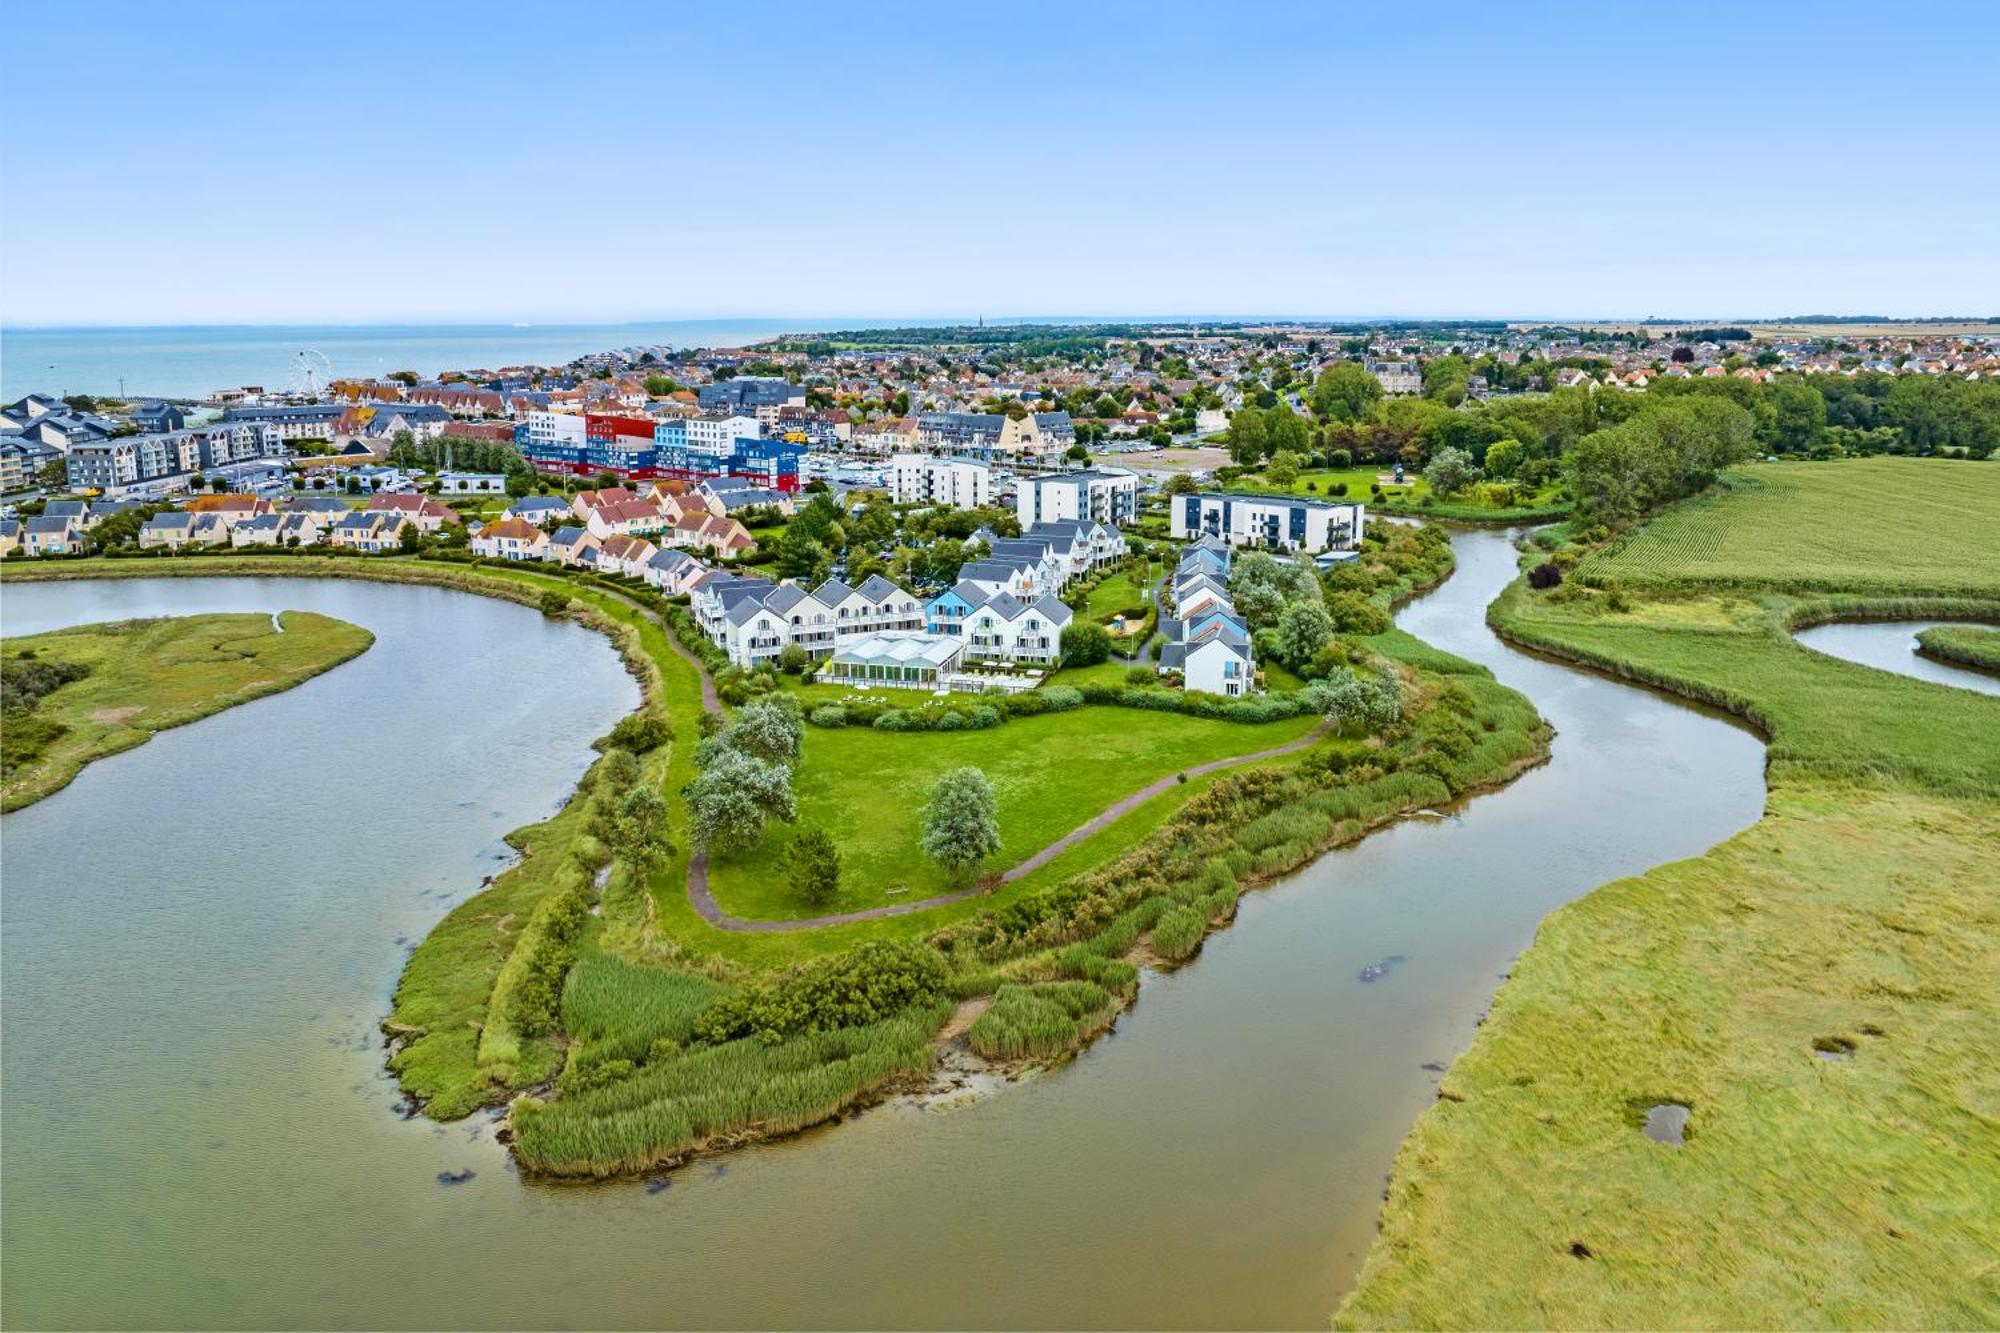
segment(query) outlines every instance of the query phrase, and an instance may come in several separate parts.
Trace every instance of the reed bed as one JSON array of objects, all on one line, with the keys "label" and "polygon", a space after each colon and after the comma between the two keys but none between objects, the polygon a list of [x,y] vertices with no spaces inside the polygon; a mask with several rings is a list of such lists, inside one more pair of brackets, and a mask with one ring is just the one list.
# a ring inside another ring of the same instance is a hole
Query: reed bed
[{"label": "reed bed", "polygon": [[703,975],[633,962],[605,953],[587,952],[575,962],[564,986],[561,1005],[562,1026],[573,1042],[569,1068],[575,1072],[620,1059],[643,1063],[666,1043],[676,1048],[687,1043],[698,1015],[730,988]]},{"label": "reed bed", "polygon": [[1101,986],[1085,980],[1024,985],[1004,984],[996,994],[993,1004],[974,1021],[968,1035],[973,1050],[984,1058],[1004,1060],[1045,1059],[1072,1052],[1109,1024],[1118,1009],[1114,996]]},{"label": "reed bed", "polygon": [[511,1111],[516,1155],[525,1170],[551,1175],[607,1176],[664,1165],[711,1141],[792,1133],[829,1119],[896,1083],[927,1074],[936,1059],[931,1036],[949,1012],[949,1003],[941,1001],[914,1008],[881,1023],[798,1036],[775,1045],[742,1038],[646,1067],[626,1079],[547,1102],[521,1097]]}]

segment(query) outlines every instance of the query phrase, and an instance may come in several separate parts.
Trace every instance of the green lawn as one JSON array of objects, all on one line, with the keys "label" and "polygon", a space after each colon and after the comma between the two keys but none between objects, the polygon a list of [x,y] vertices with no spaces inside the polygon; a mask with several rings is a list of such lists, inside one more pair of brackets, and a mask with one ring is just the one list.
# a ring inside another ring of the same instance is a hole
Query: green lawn
[{"label": "green lawn", "polygon": [[1634,586],[1714,586],[1895,594],[1919,590],[2000,596],[2000,561],[1979,558],[2000,532],[2000,464],[1883,457],[1832,462],[1753,465],[1731,471],[1724,495],[1685,503],[1661,514],[1632,537],[1584,563],[1579,572],[1586,581],[1611,580]]},{"label": "green lawn", "polygon": [[[1669,513],[1604,565],[1673,568],[1672,588],[1627,592],[1622,612],[1603,594],[1509,588],[1490,613],[1501,632],[1542,650],[1658,684],[1750,717],[1769,736],[1771,792],[1763,820],[1704,855],[1602,887],[1549,917],[1400,1153],[1376,1243],[1337,1321],[1341,1327],[1994,1327],[2000,1318],[2000,1064],[2000,829],[2000,700],[1839,661],[1798,646],[1788,627],[1830,615],[2000,614],[2000,601],[1951,596],[2000,567],[2000,523],[1978,521],[1989,502],[1978,465],[1883,459],[1883,463],[1758,468],[1756,481]],[[1672,1101],[1692,1108],[1683,1146],[1658,1145],[1638,1131],[1646,1107]],[[1879,539],[1832,543],[1824,526],[1841,514]],[[1830,595],[1748,595],[1743,587],[1780,582]],[[1848,510],[1860,486],[1870,493],[1867,523]],[[1703,533],[1699,548],[1666,539]]]},{"label": "green lawn", "polygon": [[[1305,468],[1290,488],[1275,486],[1260,473],[1247,474],[1227,484],[1226,490],[1266,494],[1295,494],[1317,499],[1360,501],[1385,512],[1480,521],[1520,521],[1557,517],[1568,511],[1559,486],[1549,486],[1508,508],[1491,507],[1466,494],[1442,501],[1433,497],[1430,486],[1419,473],[1409,472],[1404,483],[1394,484],[1392,468],[1361,467],[1345,469]],[[1373,494],[1376,485],[1383,487],[1380,495]]]},{"label": "green lawn", "polygon": [[4,641],[10,677],[29,659],[87,667],[88,674],[45,695],[31,710],[10,706],[5,719],[5,773],[0,785],[0,809],[12,810],[34,802],[67,784],[88,762],[142,743],[159,731],[190,723],[241,703],[290,688],[365,651],[374,641],[366,629],[314,613],[281,612],[279,633],[270,614],[220,614],[96,624]]},{"label": "green lawn", "polygon": [[1004,851],[986,869],[1001,870],[1067,833],[1131,792],[1194,764],[1275,746],[1311,731],[1314,717],[1251,725],[1122,708],[1092,707],[1066,713],[1014,719],[988,731],[943,733],[889,733],[866,729],[808,729],[804,757],[796,773],[798,827],[821,827],[834,834],[843,856],[842,891],[832,908],[808,908],[791,900],[778,860],[793,830],[774,824],[754,849],[712,862],[711,883],[718,901],[735,915],[755,919],[815,915],[931,896],[953,887],[919,847],[919,810],[932,784],[946,770],[969,765],[982,769],[996,786]]},{"label": "green lawn", "polygon": [[1103,623],[1122,613],[1129,613],[1133,619],[1143,618],[1151,600],[1151,582],[1142,582],[1147,572],[1143,569],[1119,569],[1110,574],[1092,589],[1082,613],[1081,619]]}]

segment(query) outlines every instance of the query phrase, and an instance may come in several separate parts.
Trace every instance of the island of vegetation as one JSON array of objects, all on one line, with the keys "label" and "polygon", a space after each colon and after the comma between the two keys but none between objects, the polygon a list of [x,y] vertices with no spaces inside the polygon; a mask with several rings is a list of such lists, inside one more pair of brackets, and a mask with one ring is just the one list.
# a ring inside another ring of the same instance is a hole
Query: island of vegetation
[{"label": "island of vegetation", "polygon": [[[1452,550],[1442,530],[1383,526],[1367,531],[1356,557],[1321,572],[1245,553],[1231,565],[1231,592],[1258,629],[1267,693],[1236,701],[1159,689],[1155,666],[1114,659],[1096,622],[1064,645],[1072,661],[1034,691],[1012,696],[875,695],[812,682],[804,672],[729,667],[678,600],[633,579],[587,571],[525,568],[442,548],[394,557],[224,554],[177,560],[89,559],[8,570],[9,577],[305,574],[432,582],[526,603],[607,631],[644,687],[646,704],[598,742],[602,757],[561,813],[511,836],[522,860],[443,919],[409,959],[388,1021],[392,1067],[413,1102],[442,1120],[509,1103],[508,1134],[525,1171],[592,1176],[668,1168],[694,1154],[803,1128],[925,1080],[945,1054],[1006,1064],[1061,1061],[1107,1028],[1137,994],[1141,965],[1176,966],[1233,917],[1237,895],[1383,823],[1504,782],[1546,756],[1548,732],[1530,703],[1477,666],[1434,650],[1391,627],[1387,608],[1449,574]],[[1148,552],[1074,594],[1112,620],[1147,606],[1163,567]]]},{"label": "island of vegetation", "polygon": [[88,762],[142,744],[160,731],[190,723],[244,702],[291,688],[362,653],[374,640],[364,628],[314,613],[288,611],[277,614],[220,614],[102,623],[4,640],[0,654],[0,809],[15,810],[66,786]]},{"label": "island of vegetation", "polygon": [[1918,653],[1936,660],[2000,676],[2000,629],[1971,626],[1942,626],[1923,631],[1917,637]]},{"label": "island of vegetation", "polygon": [[[2000,1314],[1992,1257],[2000,1250],[2000,1065],[2000,768],[2000,700],[1835,659],[1800,646],[1790,631],[1837,619],[2000,619],[2000,472],[1885,458],[1826,466],[1764,466],[1727,473],[1721,493],[1687,501],[1620,535],[1571,525],[1538,533],[1523,575],[1491,608],[1490,622],[1512,641],[1732,711],[1768,737],[1768,801],[1763,820],[1701,856],[1607,885],[1550,916],[1400,1153],[1376,1245],[1337,1322],[1343,1327],[1994,1326]],[[1871,513],[1865,541],[1852,521]]]}]

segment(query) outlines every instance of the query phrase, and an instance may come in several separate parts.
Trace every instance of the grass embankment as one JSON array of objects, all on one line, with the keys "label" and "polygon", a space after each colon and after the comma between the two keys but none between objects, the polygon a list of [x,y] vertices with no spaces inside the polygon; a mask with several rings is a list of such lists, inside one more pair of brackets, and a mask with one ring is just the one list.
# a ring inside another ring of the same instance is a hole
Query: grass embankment
[{"label": "grass embankment", "polygon": [[[1825,657],[1792,641],[1797,624],[1851,616],[2000,615],[2000,599],[1966,598],[2000,570],[2000,471],[1890,460],[1735,475],[1725,496],[1694,502],[1585,566],[1604,590],[1509,588],[1490,615],[1509,638],[1721,706],[1755,722],[1769,737],[1771,790],[1763,820],[1706,854],[1602,887],[1549,917],[1399,1156],[1377,1243],[1337,1322],[1350,1327],[1993,1327],[2000,1317],[2000,1076],[1991,1056],[2000,1032],[2000,760],[2000,701]],[[1874,500],[1870,558],[1823,540],[1818,520],[1842,509],[1860,481]],[[1692,1108],[1681,1146],[1654,1142],[1638,1129],[1647,1108],[1665,1102]]]},{"label": "grass embankment", "polygon": [[2000,676],[2000,630],[1974,627],[1947,626],[1934,628],[1921,632],[1917,637],[1919,653],[1937,660]]},{"label": "grass embankment", "polygon": [[291,688],[360,654],[373,644],[373,635],[361,627],[314,613],[286,611],[276,619],[267,614],[219,614],[95,624],[4,641],[7,680],[0,810],[19,809],[67,785],[89,762],[146,742],[157,732],[191,723],[242,703]]}]

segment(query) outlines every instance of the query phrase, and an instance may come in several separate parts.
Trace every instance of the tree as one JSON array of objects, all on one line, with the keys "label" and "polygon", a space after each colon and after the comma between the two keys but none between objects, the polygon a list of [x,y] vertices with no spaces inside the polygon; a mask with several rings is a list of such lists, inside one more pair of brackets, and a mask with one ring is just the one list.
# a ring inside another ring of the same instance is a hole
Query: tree
[{"label": "tree", "polygon": [[1346,672],[1337,672],[1332,677],[1307,687],[1314,703],[1331,724],[1339,729],[1357,723],[1366,731],[1378,731],[1394,724],[1401,716],[1402,706],[1400,686],[1393,675],[1387,673],[1365,678]]},{"label": "tree", "polygon": [[922,811],[921,829],[923,849],[955,879],[965,874],[982,859],[999,851],[1001,846],[997,821],[997,802],[992,784],[980,769],[968,766],[945,773],[935,784]]},{"label": "tree", "polygon": [[1277,626],[1281,659],[1295,669],[1310,661],[1314,655],[1331,640],[1334,630],[1333,621],[1326,608],[1318,601],[1300,601],[1288,605],[1280,616]]},{"label": "tree", "polygon": [[1456,407],[1464,401],[1468,391],[1469,365],[1463,356],[1449,355],[1435,358],[1425,366],[1422,376],[1424,398],[1444,403],[1447,407]]},{"label": "tree", "polygon": [[1079,462],[1086,462],[1089,456],[1087,448],[1081,442],[1073,445],[1066,451],[1066,457],[1072,461]]},{"label": "tree", "polygon": [[414,553],[420,548],[422,533],[414,522],[405,522],[401,527],[398,539],[399,548],[405,555]]},{"label": "tree", "polygon": [[1798,378],[1787,375],[1772,386],[1771,399],[1774,415],[1771,427],[1772,443],[1779,453],[1809,453],[1820,441],[1827,423],[1826,402],[1818,389]]},{"label": "tree", "polygon": [[1287,406],[1281,404],[1264,413],[1266,436],[1264,447],[1267,456],[1285,452],[1302,455],[1310,449],[1310,433],[1303,420]]},{"label": "tree", "polygon": [[822,829],[801,829],[785,852],[784,865],[787,881],[795,897],[808,906],[823,907],[834,901],[838,892],[841,866],[839,851],[831,836]]},{"label": "tree", "polygon": [[1234,559],[1229,578],[1229,590],[1233,604],[1253,630],[1275,625],[1285,606],[1287,580],[1283,571],[1269,552],[1249,551]]},{"label": "tree", "polygon": [[1526,456],[1527,447],[1517,439],[1503,439],[1489,446],[1486,453],[1484,470],[1488,476],[1497,479],[1512,478]]},{"label": "tree", "polygon": [[1110,653],[1110,636],[1104,627],[1093,622],[1075,621],[1063,629],[1061,636],[1062,665],[1076,667],[1100,664],[1108,660]]},{"label": "tree", "polygon": [[1357,421],[1366,417],[1383,392],[1380,383],[1358,362],[1344,361],[1325,368],[1315,380],[1309,399],[1315,417],[1322,421]]},{"label": "tree", "polygon": [[630,788],[619,802],[615,816],[610,822],[610,841],[614,851],[636,866],[644,866],[671,853],[667,804],[660,793],[651,786],[640,785]]},{"label": "tree", "polygon": [[696,846],[704,850],[736,850],[756,843],[766,820],[775,818],[788,823],[796,814],[789,767],[766,762],[738,749],[726,747],[714,755],[686,790],[691,834]]},{"label": "tree", "polygon": [[1230,417],[1229,447],[1233,460],[1243,466],[1254,466],[1261,462],[1266,454],[1269,434],[1261,411],[1253,407],[1245,406]]},{"label": "tree", "polygon": [[1300,455],[1289,451],[1282,451],[1274,454],[1265,470],[1265,476],[1270,483],[1288,490],[1295,486],[1299,478],[1303,461]]},{"label": "tree", "polygon": [[1441,497],[1447,498],[1468,488],[1480,478],[1480,472],[1467,451],[1454,447],[1447,447],[1440,450],[1425,469],[1424,475],[1433,492]]},{"label": "tree", "polygon": [[803,738],[803,724],[800,706],[794,697],[788,694],[773,694],[758,699],[737,710],[725,734],[726,744],[769,763],[782,765],[794,762],[800,754]]},{"label": "tree", "polygon": [[1196,493],[1199,488],[1192,476],[1184,472],[1176,472],[1163,484],[1162,493],[1168,496],[1183,496]]}]

